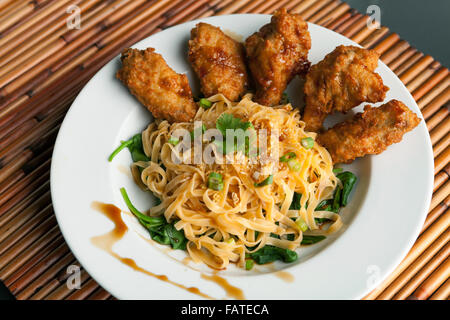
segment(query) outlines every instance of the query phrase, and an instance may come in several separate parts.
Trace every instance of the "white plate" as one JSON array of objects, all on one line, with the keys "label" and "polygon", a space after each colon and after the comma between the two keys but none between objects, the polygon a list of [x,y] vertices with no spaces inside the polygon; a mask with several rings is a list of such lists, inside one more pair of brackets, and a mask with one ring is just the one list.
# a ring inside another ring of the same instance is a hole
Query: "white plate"
[{"label": "white plate", "polygon": [[[360,178],[350,203],[342,213],[345,226],[338,234],[318,244],[299,251],[301,259],[291,264],[276,263],[269,267],[258,267],[249,272],[232,266],[218,274],[232,285],[241,289],[246,299],[354,299],[363,297],[389,274],[407,253],[417,236],[424,221],[431,198],[433,181],[433,156],[428,132],[423,120],[417,128],[406,135],[401,143],[393,145],[381,155],[366,157],[347,167]],[[124,185],[136,207],[144,210],[152,206],[153,198],[139,190],[126,172],[131,160],[128,152],[124,151],[111,163],[107,162],[108,155],[125,139],[145,128],[152,118],[149,114],[114,76],[121,63],[118,56],[98,72],[77,97],[64,120],[55,145],[51,170],[51,188],[54,207],[58,223],[67,243],[80,263],[97,282],[119,299],[198,299],[197,295],[131,269],[92,244],[90,238],[112,230],[113,223],[90,206],[93,201],[112,203],[126,210],[118,189]],[[149,244],[138,235],[146,232],[132,219],[124,215],[131,231],[113,248],[120,256],[133,258],[139,266],[156,274],[163,274],[173,281],[188,287],[195,287],[215,298],[227,298],[225,291],[216,284],[201,278],[201,273],[210,273],[209,268],[199,265],[187,266],[180,262],[185,255],[182,251],[167,252],[162,246]],[[188,73],[191,84],[197,92],[196,80],[187,60],[187,43],[191,30],[198,21],[192,21],[160,32],[136,44],[136,48],[154,47],[178,73]],[[212,16],[201,20],[241,35],[244,39],[270,20],[270,15],[251,15]],[[313,44],[309,56],[312,63],[316,63],[337,46],[355,44],[347,38],[314,24],[308,24]],[[381,62],[377,70],[390,90],[387,94],[386,101],[394,98],[402,101],[420,116],[420,111],[410,94],[393,72]],[[297,80],[289,86],[289,96],[298,104],[301,88]],[[274,271],[283,269],[295,278],[290,283],[281,279]]]}]

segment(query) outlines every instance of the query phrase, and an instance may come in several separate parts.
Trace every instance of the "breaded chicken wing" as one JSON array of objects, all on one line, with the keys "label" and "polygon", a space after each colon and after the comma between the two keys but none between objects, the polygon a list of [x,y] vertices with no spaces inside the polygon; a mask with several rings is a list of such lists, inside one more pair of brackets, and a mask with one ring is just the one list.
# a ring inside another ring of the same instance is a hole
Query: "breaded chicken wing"
[{"label": "breaded chicken wing", "polygon": [[116,76],[126,85],[134,96],[152,113],[155,118],[162,118],[172,122],[184,122],[192,120],[197,110],[197,106],[193,99],[191,89],[186,75],[177,73],[169,67],[161,55],[154,52],[154,48],[149,48],[145,50],[130,49],[123,50],[121,58],[122,64],[122,68],[118,71]]},{"label": "breaded chicken wing", "polygon": [[232,101],[237,101],[246,91],[248,84],[248,77],[245,62],[245,54],[243,45],[225,34],[217,27],[204,23],[199,23],[191,31],[191,39],[189,42],[189,60],[193,68],[200,80],[202,93],[207,97],[220,93]]},{"label": "breaded chicken wing", "polygon": [[319,133],[316,140],[329,151],[334,163],[351,163],[355,158],[364,156],[368,154],[378,154],[384,151],[390,145],[401,141],[404,134],[412,130],[419,124],[420,120],[410,109],[401,102],[396,100],[392,100],[387,103],[377,108],[369,106],[365,106],[363,113],[358,113],[351,119],[338,124],[332,128],[323,133]]},{"label": "breaded chicken wing", "polygon": [[323,122],[327,115],[333,112],[345,112],[357,106],[363,102],[379,102],[384,100],[386,92],[390,89],[384,85],[380,76],[374,72],[378,63],[379,54],[373,50],[368,50],[353,46],[339,46],[334,51],[329,54],[320,62],[312,67],[306,77],[306,81],[304,89],[306,103],[304,111],[303,119],[306,123],[306,130],[311,131],[319,131],[322,127]]},{"label": "breaded chicken wing", "polygon": [[308,53],[311,47],[311,40],[307,23],[297,14],[288,14],[285,8],[275,12],[269,24],[265,25],[257,32],[246,39],[245,45],[250,71],[252,75],[256,89],[255,101],[261,104],[269,106],[277,105],[280,101],[283,93],[289,83],[295,75],[305,73],[309,68]]}]

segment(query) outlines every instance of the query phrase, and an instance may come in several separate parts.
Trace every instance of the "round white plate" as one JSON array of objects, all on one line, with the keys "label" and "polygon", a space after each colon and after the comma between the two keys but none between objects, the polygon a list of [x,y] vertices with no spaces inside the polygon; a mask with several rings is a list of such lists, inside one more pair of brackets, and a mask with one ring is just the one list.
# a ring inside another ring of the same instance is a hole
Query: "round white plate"
[{"label": "round white plate", "polygon": [[[355,162],[347,168],[356,173],[359,179],[349,205],[342,212],[345,227],[337,234],[318,244],[298,250],[300,259],[292,264],[277,263],[247,271],[232,266],[218,273],[232,285],[241,289],[246,299],[357,299],[364,296],[387,276],[403,258],[414,242],[424,221],[431,198],[433,181],[433,156],[428,132],[423,120],[417,128],[404,136],[403,141],[390,147],[382,155],[366,157]],[[140,210],[147,210],[155,200],[147,193],[140,191],[127,172],[131,161],[128,151],[122,151],[111,164],[106,159],[120,142],[145,128],[152,119],[150,114],[114,76],[120,65],[120,59],[116,57],[98,72],[84,88],[72,105],[61,127],[54,150],[51,171],[51,193],[57,220],[67,243],[80,263],[97,282],[117,298],[124,299],[198,299],[197,295],[132,269],[92,244],[90,239],[113,229],[113,223],[90,206],[94,200],[112,204],[127,210],[118,190],[125,186],[132,200]],[[135,220],[122,214],[130,230],[113,248],[120,256],[134,259],[139,266],[156,274],[166,275],[170,280],[188,287],[196,287],[213,298],[227,298],[225,290],[217,284],[201,278],[202,273],[208,274],[212,270],[202,265],[186,265],[180,262],[186,255],[181,251],[167,251],[163,246],[150,244],[138,234],[148,236]],[[191,30],[198,21],[204,21],[245,38],[270,21],[270,16],[250,14],[212,17],[189,22],[162,31],[136,44],[136,48],[154,47],[178,73],[187,73],[194,92],[198,92],[198,85],[187,60],[187,43]],[[314,24],[309,24],[313,47],[309,54],[310,62],[316,63],[337,46],[355,44],[347,38]],[[402,101],[420,116],[420,111],[410,94],[393,72],[380,61],[377,71],[390,88],[385,101],[395,98]],[[301,85],[296,79],[290,84],[288,93],[295,106],[301,103]],[[293,282],[285,282],[275,271],[282,269],[293,277]]]}]

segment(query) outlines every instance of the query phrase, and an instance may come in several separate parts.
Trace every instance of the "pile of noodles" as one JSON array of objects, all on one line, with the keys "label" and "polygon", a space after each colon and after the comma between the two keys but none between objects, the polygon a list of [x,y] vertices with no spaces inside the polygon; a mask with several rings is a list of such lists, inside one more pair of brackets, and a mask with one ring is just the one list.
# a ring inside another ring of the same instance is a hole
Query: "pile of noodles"
[{"label": "pile of noodles", "polygon": [[[209,164],[178,164],[174,162],[171,155],[176,147],[168,141],[173,131],[180,128],[192,131],[195,123],[178,123],[170,124],[166,121],[154,121],[142,134],[144,152],[150,158],[149,162],[138,161],[132,165],[133,177],[141,188],[152,191],[161,200],[161,204],[152,208],[149,213],[152,217],[163,214],[168,221],[176,221],[175,228],[183,230],[188,241],[187,250],[191,258],[196,262],[203,262],[216,269],[225,269],[230,262],[234,262],[241,266],[245,266],[245,254],[254,252],[267,245],[294,250],[300,246],[303,236],[302,232],[292,218],[301,217],[309,227],[307,234],[312,235],[328,234],[337,230],[341,225],[340,216],[330,211],[313,211],[322,200],[331,199],[334,191],[340,182],[333,173],[332,159],[326,149],[315,143],[311,149],[304,148],[301,143],[302,138],[310,137],[315,139],[315,133],[306,132],[297,110],[293,110],[290,104],[272,108],[260,105],[251,100],[252,96],[248,94],[240,102],[232,103],[222,95],[216,95],[207,99],[213,102],[212,107],[206,110],[199,108],[194,121],[202,121],[207,129],[215,128],[217,120],[222,113],[232,114],[233,116],[252,123],[256,131],[263,129],[279,131],[279,141],[267,141],[268,149],[277,147],[279,157],[293,151],[301,165],[301,169],[294,172],[284,162],[270,161],[263,163],[252,161],[241,153],[241,163]],[[218,192],[207,187],[208,176],[212,172],[220,173],[223,177],[224,188]],[[289,210],[295,192],[301,194],[301,210]],[[269,174],[273,174],[273,183],[262,187],[256,187],[254,184]],[[314,218],[326,218],[332,220],[328,228],[319,228]],[[280,236],[274,238],[271,234]]]}]

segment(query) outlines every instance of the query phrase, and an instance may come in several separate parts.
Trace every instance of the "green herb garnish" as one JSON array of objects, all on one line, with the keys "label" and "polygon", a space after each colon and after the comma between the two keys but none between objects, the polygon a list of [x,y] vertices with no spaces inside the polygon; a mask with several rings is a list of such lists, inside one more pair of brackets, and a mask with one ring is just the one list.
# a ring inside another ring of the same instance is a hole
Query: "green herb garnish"
[{"label": "green herb garnish", "polygon": [[140,223],[148,230],[152,239],[160,244],[169,245],[174,249],[178,249],[185,250],[186,248],[187,240],[182,230],[178,230],[175,228],[173,223],[168,223],[163,216],[157,217],[150,217],[144,214],[134,207],[129,198],[125,188],[121,188],[120,191],[125,202],[127,206],[130,210],[137,218]]},{"label": "green herb garnish", "polygon": [[147,161],[151,160],[145,155],[143,148],[142,141],[142,136],[140,133],[135,135],[129,140],[125,141],[121,141],[121,145],[116,149],[113,152],[109,157],[108,160],[110,163],[116,155],[125,148],[128,148],[131,154],[131,156],[134,162],[141,161]]},{"label": "green herb garnish", "polygon": [[273,175],[269,175],[268,177],[261,182],[259,183],[254,183],[255,187],[261,187],[269,185],[273,183]]}]

